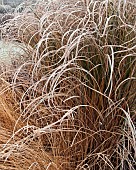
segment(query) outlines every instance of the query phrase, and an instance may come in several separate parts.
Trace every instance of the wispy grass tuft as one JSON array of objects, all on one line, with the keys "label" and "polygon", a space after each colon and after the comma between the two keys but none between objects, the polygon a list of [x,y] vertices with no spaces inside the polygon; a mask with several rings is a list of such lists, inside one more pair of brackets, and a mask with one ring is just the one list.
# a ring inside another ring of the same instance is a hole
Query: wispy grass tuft
[{"label": "wispy grass tuft", "polygon": [[[2,116],[1,121],[0,140],[0,169],[11,169],[34,169],[84,170],[82,169],[95,170],[99,169],[108,170],[134,170],[136,162],[136,128],[135,124],[136,118],[136,36],[136,27],[135,18],[136,10],[134,0],[128,0],[124,1],[116,0],[111,1],[107,0],[97,1],[98,0],[82,1],[64,1],[61,0],[52,2],[39,2],[31,8],[31,12],[24,11],[13,19],[6,35],[10,35],[11,40],[17,40],[25,45],[27,54],[23,64],[19,63],[7,73],[1,73],[1,85],[0,100],[1,98],[0,112]],[[6,24],[3,28],[3,35],[7,27]]]}]

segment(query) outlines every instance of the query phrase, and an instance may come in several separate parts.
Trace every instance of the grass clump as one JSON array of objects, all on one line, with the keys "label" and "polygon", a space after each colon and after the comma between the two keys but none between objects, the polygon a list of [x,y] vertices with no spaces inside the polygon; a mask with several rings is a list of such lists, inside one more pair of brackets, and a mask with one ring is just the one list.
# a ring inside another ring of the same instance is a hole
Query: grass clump
[{"label": "grass clump", "polygon": [[[133,0],[121,1],[116,0],[110,1],[70,1],[60,1],[55,2],[39,2],[33,6],[32,11],[28,13],[25,10],[12,21],[8,34],[12,40],[14,39],[24,44],[28,47],[26,58],[22,64],[18,64],[8,72],[1,74],[2,82],[1,94],[2,102],[1,111],[4,118],[11,123],[3,122],[1,125],[2,129],[0,132],[1,137],[0,154],[0,168],[25,169],[48,169],[81,170],[86,169],[94,170],[98,169],[111,170],[120,170],[135,169],[136,147],[136,133],[135,129],[136,113],[136,50],[135,39],[136,35],[135,22],[135,4]],[[8,114],[4,111],[7,106]],[[3,31],[8,27],[4,26]],[[3,134],[8,131],[7,135]],[[10,94],[6,96],[10,90]]]}]

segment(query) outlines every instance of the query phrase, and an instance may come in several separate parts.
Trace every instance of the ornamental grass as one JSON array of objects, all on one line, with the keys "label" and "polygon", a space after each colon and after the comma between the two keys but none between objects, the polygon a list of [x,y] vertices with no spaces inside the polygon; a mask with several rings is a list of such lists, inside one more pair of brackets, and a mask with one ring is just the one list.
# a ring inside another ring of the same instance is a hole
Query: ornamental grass
[{"label": "ornamental grass", "polygon": [[1,32],[3,38],[9,41],[16,41],[23,44],[22,47],[26,52],[22,59],[14,60],[8,70],[1,69],[0,107],[0,169],[5,170],[92,170],[134,170],[136,167],[136,70],[136,11],[135,0],[85,0],[87,1],[79,0],[59,0],[50,2],[40,1],[26,8],[20,13],[16,13],[15,17],[8,22],[3,24]]}]

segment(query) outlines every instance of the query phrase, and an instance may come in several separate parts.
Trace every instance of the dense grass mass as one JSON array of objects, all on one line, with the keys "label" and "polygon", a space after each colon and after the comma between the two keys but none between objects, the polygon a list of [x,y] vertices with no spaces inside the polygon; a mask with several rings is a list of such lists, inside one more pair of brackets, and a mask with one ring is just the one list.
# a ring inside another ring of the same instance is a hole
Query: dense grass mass
[{"label": "dense grass mass", "polygon": [[20,13],[16,13],[15,17],[1,26],[1,35],[9,41],[17,41],[24,44],[26,53],[23,57],[23,61],[13,61],[12,65],[6,69],[1,68],[0,85],[0,169],[5,170],[83,170],[135,170],[136,165],[136,100],[136,11],[135,0],[79,0],[52,1],[54,2],[39,1],[29,8],[29,6]]}]

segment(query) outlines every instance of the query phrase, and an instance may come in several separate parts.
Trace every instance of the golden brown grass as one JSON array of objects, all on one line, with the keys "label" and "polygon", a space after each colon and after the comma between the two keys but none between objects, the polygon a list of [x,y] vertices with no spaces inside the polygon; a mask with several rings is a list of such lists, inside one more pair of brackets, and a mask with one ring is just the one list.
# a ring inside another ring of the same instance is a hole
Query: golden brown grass
[{"label": "golden brown grass", "polygon": [[[1,86],[1,125],[2,129],[0,132],[1,138],[0,163],[0,168],[25,169],[43,169],[47,170],[51,169],[76,170],[102,170],[120,170],[135,169],[136,147],[136,133],[135,129],[136,111],[136,62],[135,58],[136,54],[135,37],[136,33],[135,26],[135,5],[133,0],[121,1],[116,0],[112,1],[70,1],[62,1],[50,3],[39,3],[32,9],[32,13],[28,14],[24,12],[11,21],[8,35],[12,35],[11,39],[15,39],[25,44],[27,54],[23,63],[15,64],[7,74],[1,74],[2,79]],[[7,24],[3,28],[3,34],[7,28]]]},{"label": "golden brown grass", "polygon": [[[10,88],[10,84],[2,79],[0,84],[4,87],[1,88],[0,101],[0,128],[1,126],[0,133],[0,151],[1,149],[0,158],[1,156],[0,163],[0,169],[3,170],[13,170],[35,169],[39,170],[44,169],[53,170],[62,169],[61,167],[61,163],[60,158],[55,155],[53,155],[51,151],[46,152],[42,143],[41,138],[37,137],[33,138],[33,136],[28,136],[29,127],[25,128],[25,124],[23,121],[19,120],[17,125],[15,126],[16,122],[19,118],[20,114],[17,110],[17,104],[12,95],[11,89]],[[30,131],[32,127],[30,125]]]}]

